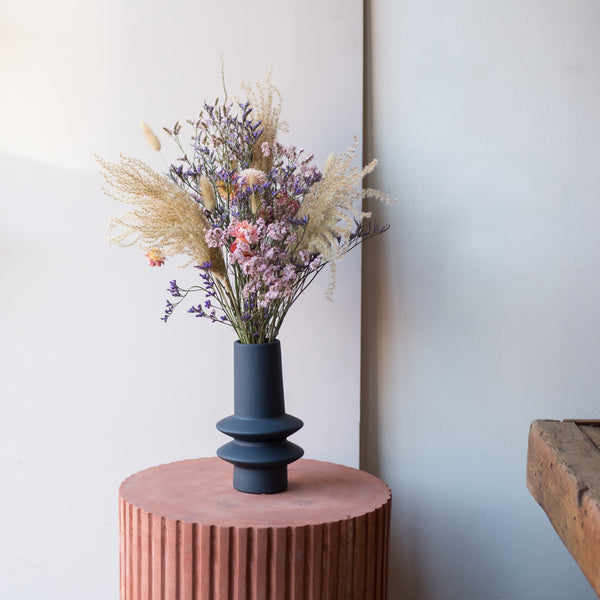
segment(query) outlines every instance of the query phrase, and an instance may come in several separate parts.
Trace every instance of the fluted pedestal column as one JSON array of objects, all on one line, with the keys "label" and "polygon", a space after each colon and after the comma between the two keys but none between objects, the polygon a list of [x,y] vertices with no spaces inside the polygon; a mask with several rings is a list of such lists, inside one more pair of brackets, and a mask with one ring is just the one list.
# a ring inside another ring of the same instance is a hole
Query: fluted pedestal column
[{"label": "fluted pedestal column", "polygon": [[119,490],[120,520],[120,587],[122,600],[385,600],[387,596],[388,537],[391,496],[389,488],[379,479],[362,471],[330,463],[303,459],[289,466],[287,491],[272,495],[247,495],[231,487],[232,467],[216,457],[177,462],[148,469],[125,479]]}]

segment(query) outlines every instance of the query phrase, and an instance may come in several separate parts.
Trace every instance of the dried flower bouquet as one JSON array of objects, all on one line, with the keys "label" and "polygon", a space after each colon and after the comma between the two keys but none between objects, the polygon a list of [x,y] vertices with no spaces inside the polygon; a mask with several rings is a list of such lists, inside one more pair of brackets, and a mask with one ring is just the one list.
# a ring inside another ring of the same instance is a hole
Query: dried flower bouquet
[{"label": "dried flower bouquet", "polygon": [[[171,280],[169,289],[172,299],[168,301],[163,320],[167,321],[177,306],[193,292],[201,293],[203,301],[187,310],[190,314],[232,327],[243,344],[265,343],[275,341],[287,311],[327,264],[333,272],[328,295],[334,290],[336,261],[367,238],[388,229],[366,226],[362,221],[371,215],[356,208],[362,198],[372,197],[387,201],[388,197],[376,190],[361,189],[362,179],[376,167],[375,160],[362,169],[353,166],[358,141],[341,156],[330,155],[322,173],[316,166],[312,156],[305,157],[302,150],[282,145],[276,138],[282,128],[280,94],[268,79],[252,88],[245,86],[247,100],[235,103],[215,101],[212,105],[206,103],[196,118],[186,122],[191,128],[191,144],[187,152],[181,139],[182,126],[178,123],[166,131],[183,154],[164,176],[137,159],[122,157],[119,163],[110,163],[98,158],[108,187],[104,191],[113,198],[131,205],[132,209],[121,217],[112,219],[107,234],[108,241],[122,246],[137,245],[144,249],[151,266],[161,266],[168,257],[183,254],[198,271],[198,283],[186,288]],[[143,123],[144,134],[155,151],[160,149],[160,142],[149,127]]]}]

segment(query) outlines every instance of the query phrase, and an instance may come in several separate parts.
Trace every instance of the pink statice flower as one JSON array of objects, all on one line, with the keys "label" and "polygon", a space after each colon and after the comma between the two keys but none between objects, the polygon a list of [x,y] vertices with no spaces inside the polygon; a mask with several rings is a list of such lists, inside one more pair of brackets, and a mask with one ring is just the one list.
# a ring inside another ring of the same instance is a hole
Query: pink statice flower
[{"label": "pink statice flower", "polygon": [[[240,248],[243,243],[239,242],[231,256],[231,260],[238,263],[245,278],[245,284],[242,290],[242,295],[244,299],[255,298],[257,305],[263,308],[268,308],[275,301],[283,301],[293,296],[298,274],[296,267],[291,262],[291,247],[288,242],[295,238],[295,234],[289,232],[286,224],[282,224],[277,228],[273,228],[273,223],[260,226],[262,236],[251,254],[244,253]],[[280,240],[276,241],[267,234],[267,230],[278,237],[282,236]]]},{"label": "pink statice flower", "polygon": [[228,237],[228,233],[223,231],[223,229],[218,227],[208,228],[205,232],[205,238],[208,246],[213,248],[226,246],[226,241]]},{"label": "pink statice flower", "polygon": [[289,225],[282,221],[275,221],[277,222],[270,223],[267,227],[267,233],[268,237],[275,241],[281,241],[289,235],[290,231]]}]

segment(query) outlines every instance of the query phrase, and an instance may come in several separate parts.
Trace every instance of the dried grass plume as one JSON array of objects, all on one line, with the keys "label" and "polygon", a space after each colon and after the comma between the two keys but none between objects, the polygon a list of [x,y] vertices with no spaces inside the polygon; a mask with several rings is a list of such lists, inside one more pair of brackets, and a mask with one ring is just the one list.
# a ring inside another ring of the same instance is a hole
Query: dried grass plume
[{"label": "dried grass plume", "polygon": [[214,210],[216,206],[216,200],[214,191],[212,185],[210,181],[206,175],[201,175],[200,180],[200,188],[202,193],[202,197],[205,209],[210,212]]},{"label": "dried grass plume", "polygon": [[141,129],[144,136],[151,148],[156,151],[160,151],[161,147],[161,143],[153,131],[147,123],[141,121]]},{"label": "dried grass plume", "polygon": [[131,246],[136,244],[146,251],[157,249],[166,256],[184,255],[191,259],[184,266],[194,263],[200,265],[211,261],[213,273],[220,278],[225,277],[225,265],[219,249],[208,248],[204,233],[209,224],[198,203],[172,181],[157,172],[140,160],[121,156],[120,163],[109,163],[100,158],[96,157],[102,168],[102,174],[109,187],[103,190],[109,197],[132,206],[131,210],[119,218],[111,218],[106,236],[108,241],[119,246]]},{"label": "dried grass plume", "polygon": [[361,169],[353,165],[359,140],[355,137],[353,145],[340,156],[328,155],[322,179],[313,186],[302,203],[298,213],[298,218],[309,218],[298,251],[305,250],[312,254],[320,254],[323,261],[330,263],[332,279],[327,294],[330,298],[335,286],[336,263],[350,248],[354,240],[352,235],[356,228],[356,222],[361,223],[364,218],[369,218],[372,213],[360,211],[361,199],[371,197],[384,201],[391,202],[390,198],[378,190],[370,189],[361,189],[363,178],[374,170],[378,161],[374,160]]},{"label": "dried grass plume", "polygon": [[270,82],[270,71],[263,83],[256,82],[253,87],[246,83],[241,84],[247,95],[247,99],[253,108],[251,117],[253,121],[261,121],[262,134],[254,147],[251,167],[268,173],[271,168],[273,158],[270,153],[265,155],[262,150],[263,145],[266,141],[270,148],[277,139],[278,131],[287,131],[287,124],[280,120],[282,105],[281,92]]}]

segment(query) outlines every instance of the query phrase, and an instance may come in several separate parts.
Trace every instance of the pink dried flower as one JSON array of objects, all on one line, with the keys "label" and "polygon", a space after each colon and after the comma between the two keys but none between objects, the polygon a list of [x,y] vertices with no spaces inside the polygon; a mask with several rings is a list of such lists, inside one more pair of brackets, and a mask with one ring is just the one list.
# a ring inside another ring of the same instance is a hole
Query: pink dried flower
[{"label": "pink dried flower", "polygon": [[230,247],[230,251],[232,255],[232,262],[241,262],[242,257],[248,257],[252,256],[252,252],[248,243],[244,238],[236,238],[232,243]]},{"label": "pink dried flower", "polygon": [[225,239],[228,235],[220,228],[217,227],[213,228],[208,228],[205,232],[205,236],[206,242],[209,248],[215,248],[224,246],[226,243]]},{"label": "pink dried flower", "polygon": [[267,226],[267,234],[272,240],[276,241],[280,241],[284,239],[288,233],[289,229],[286,223],[279,221],[271,223]]},{"label": "pink dried flower", "polygon": [[232,237],[239,239],[250,245],[257,243],[259,238],[258,233],[258,227],[254,224],[250,223],[246,220],[241,221],[233,221],[229,227],[229,232]]},{"label": "pink dried flower", "polygon": [[148,253],[144,256],[149,259],[149,265],[153,267],[157,266],[158,267],[162,266],[166,262],[166,258],[160,250],[156,249],[150,249]]}]

